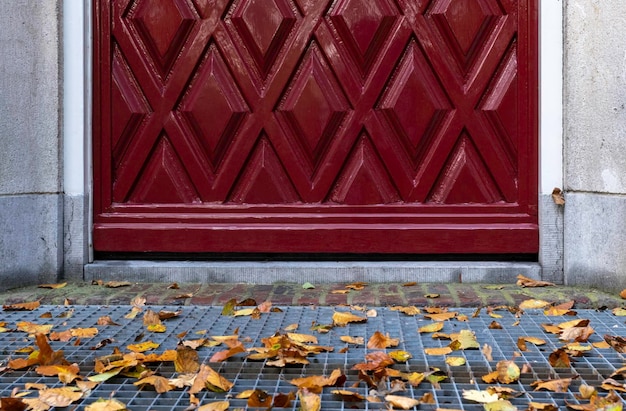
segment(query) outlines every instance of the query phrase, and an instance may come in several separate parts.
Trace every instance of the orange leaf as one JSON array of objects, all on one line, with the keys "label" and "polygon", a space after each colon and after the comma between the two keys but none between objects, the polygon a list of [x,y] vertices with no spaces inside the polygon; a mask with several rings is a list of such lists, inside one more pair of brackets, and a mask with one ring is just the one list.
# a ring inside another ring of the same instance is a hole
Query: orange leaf
[{"label": "orange leaf", "polygon": [[424,317],[428,318],[434,321],[444,321],[452,319],[456,317],[458,313],[454,312],[443,312],[441,313],[425,314]]},{"label": "orange leaf", "polygon": [[108,288],[115,288],[124,287],[132,285],[133,284],[127,281],[110,281],[104,284],[104,286]]},{"label": "orange leaf", "polygon": [[76,329],[72,329],[70,330],[73,337],[84,338],[91,338],[95,337],[98,333],[98,329],[96,328],[80,328]]},{"label": "orange leaf", "polygon": [[428,355],[434,355],[432,356],[439,355],[446,355],[452,352],[454,350],[448,346],[444,347],[426,348],[425,347],[424,352]]},{"label": "orange leaf", "polygon": [[265,391],[258,389],[254,389],[250,395],[247,402],[248,407],[252,407],[257,408],[261,407],[263,408],[267,408],[271,407],[272,403],[272,397]]},{"label": "orange leaf", "polygon": [[413,306],[393,306],[395,307],[390,307],[390,310],[394,311],[398,311],[404,313],[405,315],[414,316],[418,314],[420,314],[420,310],[417,307]]},{"label": "orange leaf", "polygon": [[34,301],[32,302],[20,303],[7,305],[3,305],[3,310],[8,311],[32,311],[36,309],[40,306],[40,302],[38,301]]},{"label": "orange leaf", "polygon": [[569,356],[565,350],[561,349],[554,350],[549,356],[549,362],[552,367],[557,368],[570,368],[570,360]]},{"label": "orange leaf", "polygon": [[108,325],[118,326],[121,324],[116,323],[112,320],[110,316],[101,316],[97,321],[97,325],[99,325],[103,326]]},{"label": "orange leaf", "polygon": [[363,371],[381,370],[386,367],[396,363],[387,353],[380,351],[370,353],[365,356],[366,363],[359,363],[354,366],[353,365],[353,369]]},{"label": "orange leaf", "polygon": [[209,360],[209,362],[219,362],[224,361],[229,358],[239,353],[245,352],[245,349],[243,345],[239,340],[236,345],[232,347],[227,350],[220,351],[215,353]]},{"label": "orange leaf", "polygon": [[367,349],[382,349],[390,347],[396,347],[399,343],[399,339],[389,338],[389,334],[383,335],[380,331],[376,331],[370,338],[367,344]]},{"label": "orange leaf", "polygon": [[538,287],[553,286],[556,284],[550,282],[535,280],[531,279],[520,274],[517,277],[517,285],[523,287]]},{"label": "orange leaf", "polygon": [[155,343],[151,341],[147,341],[137,344],[132,344],[127,346],[127,349],[134,352],[141,353],[158,348],[160,345],[159,343]]},{"label": "orange leaf", "polygon": [[327,377],[323,376],[312,376],[293,379],[289,381],[291,384],[296,385],[300,390],[305,389],[310,392],[317,393],[321,393],[323,387],[334,386],[343,374],[340,369],[336,369],[332,371],[331,375]]}]

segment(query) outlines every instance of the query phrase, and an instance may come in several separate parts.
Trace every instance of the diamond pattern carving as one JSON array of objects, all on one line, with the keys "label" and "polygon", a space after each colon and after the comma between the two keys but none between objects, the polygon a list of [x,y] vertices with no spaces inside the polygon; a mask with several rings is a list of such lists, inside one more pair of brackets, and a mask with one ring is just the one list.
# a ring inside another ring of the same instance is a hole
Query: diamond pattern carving
[{"label": "diamond pattern carving", "polygon": [[137,0],[130,6],[126,17],[131,25],[135,29],[152,59],[162,78],[166,78],[185,44],[198,16],[196,11],[186,0]]},{"label": "diamond pattern carving", "polygon": [[230,73],[220,53],[213,43],[208,48],[196,73],[176,110],[191,131],[201,143],[214,168],[216,168],[221,160],[228,145],[233,139],[250,110]]},{"label": "diamond pattern carving", "polygon": [[440,174],[429,198],[428,202],[447,204],[478,203],[492,203],[503,200],[503,196],[500,192],[497,185],[468,133],[464,131],[459,138]]},{"label": "diamond pattern carving", "polygon": [[337,33],[340,44],[344,44],[348,53],[357,64],[363,74],[367,74],[389,35],[393,24],[400,14],[397,7],[387,0],[341,0],[329,11],[329,18]]},{"label": "diamond pattern carving", "polygon": [[142,172],[139,176],[129,197],[128,201],[132,203],[171,203],[188,203],[199,202],[199,196],[192,183],[183,164],[169,141],[168,137],[164,134],[159,139]]},{"label": "diamond pattern carving", "polygon": [[325,148],[333,137],[342,123],[350,106],[322,53],[314,41],[309,48],[286,93],[278,106],[277,117],[291,138],[299,142],[308,156],[311,163],[316,164],[323,154]]},{"label": "diamond pattern carving", "polygon": [[116,46],[113,53],[112,72],[113,85],[112,92],[112,103],[117,107],[117,115],[116,120],[112,125],[112,135],[113,157],[116,164],[134,134],[151,111],[151,109],[137,82],[120,51]]},{"label": "diamond pattern carving", "polygon": [[383,115],[390,127],[403,144],[409,156],[415,160],[417,155],[433,136],[452,107],[450,102],[415,39],[411,39],[383,96],[377,108]]},{"label": "diamond pattern carving", "polygon": [[286,0],[242,0],[237,5],[232,15],[232,23],[246,46],[263,78],[265,78],[273,65],[278,54],[295,23],[297,17],[290,3]]},{"label": "diamond pattern carving", "polygon": [[485,45],[487,39],[493,31],[498,21],[503,15],[503,9],[497,0],[434,0],[433,4],[426,13],[426,17],[434,21],[434,26],[440,33],[444,41],[451,50],[459,65],[464,71],[468,71],[480,51]]}]

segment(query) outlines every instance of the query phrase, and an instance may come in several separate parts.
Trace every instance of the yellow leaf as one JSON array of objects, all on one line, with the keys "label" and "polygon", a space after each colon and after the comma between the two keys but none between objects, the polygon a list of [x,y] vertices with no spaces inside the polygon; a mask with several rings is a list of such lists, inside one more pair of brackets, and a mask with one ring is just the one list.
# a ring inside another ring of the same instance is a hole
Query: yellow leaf
[{"label": "yellow leaf", "polygon": [[519,304],[519,308],[524,310],[529,309],[541,309],[546,307],[550,305],[550,303],[546,301],[534,299],[531,299],[523,301]]},{"label": "yellow leaf", "polygon": [[400,350],[396,350],[389,353],[389,356],[395,361],[399,363],[403,363],[407,361],[412,358],[412,356],[409,352]]},{"label": "yellow leaf", "polygon": [[123,403],[115,399],[99,399],[95,402],[90,404],[85,407],[85,411],[123,411],[127,410],[126,405]]},{"label": "yellow leaf", "polygon": [[546,344],[546,341],[540,338],[536,337],[529,336],[525,336],[523,337],[519,337],[521,338],[526,342],[531,343],[538,346]]},{"label": "yellow leaf", "polygon": [[140,353],[158,348],[161,344],[150,341],[147,341],[142,343],[136,344],[132,344],[127,346],[127,349],[134,352]]},{"label": "yellow leaf", "polygon": [[257,309],[256,307],[254,308],[250,308],[242,309],[234,311],[234,314],[233,314],[235,317],[240,316],[249,316],[253,314]]},{"label": "yellow leaf", "polygon": [[412,398],[394,395],[387,395],[383,398],[394,408],[398,408],[402,409],[407,410],[411,409],[420,404],[419,400]]},{"label": "yellow leaf", "polygon": [[154,325],[149,325],[147,328],[147,330],[151,332],[162,333],[166,331],[166,326],[163,324],[152,324]]},{"label": "yellow leaf", "polygon": [[622,307],[617,307],[612,310],[613,315],[618,316],[626,316],[626,308]]},{"label": "yellow leaf", "polygon": [[52,388],[39,391],[39,400],[48,405],[52,407],[67,407],[82,398],[82,393],[75,388],[71,387],[62,387],[60,388]]},{"label": "yellow leaf", "polygon": [[67,282],[63,282],[65,283],[49,284],[42,284],[38,285],[38,288],[58,289],[65,287],[67,284]]},{"label": "yellow leaf", "polygon": [[436,322],[420,327],[418,330],[419,333],[430,333],[437,332],[443,329],[444,325],[443,322]]},{"label": "yellow leaf", "polygon": [[477,341],[476,337],[472,331],[468,330],[461,330],[456,338],[452,342],[449,347],[455,350],[478,349],[481,347]]},{"label": "yellow leaf", "polygon": [[70,330],[71,334],[73,337],[82,338],[91,338],[95,337],[98,333],[98,329],[96,328],[79,328],[77,329],[72,329]]},{"label": "yellow leaf", "polygon": [[305,334],[291,333],[287,333],[288,338],[293,341],[301,343],[310,343],[317,344],[318,340],[316,336]]},{"label": "yellow leaf", "polygon": [[218,402],[214,402],[200,406],[200,407],[196,408],[196,411],[227,411],[230,405],[229,401],[216,401]]},{"label": "yellow leaf", "polygon": [[334,312],[332,317],[333,325],[338,326],[345,326],[350,323],[357,323],[366,322],[367,318],[356,315],[349,312]]},{"label": "yellow leaf", "polygon": [[485,411],[518,411],[517,407],[514,406],[510,401],[506,400],[498,400],[498,401],[487,403],[483,405]]},{"label": "yellow leaf", "polygon": [[466,361],[464,357],[447,357],[445,361],[448,365],[453,366],[462,366],[466,364]]},{"label": "yellow leaf", "polygon": [[321,398],[318,394],[312,393],[305,389],[303,389],[298,391],[298,396],[300,403],[300,411],[321,411]]},{"label": "yellow leaf", "polygon": [[364,337],[355,337],[345,336],[341,336],[340,339],[342,341],[349,344],[362,345],[364,345],[365,344],[364,339]]},{"label": "yellow leaf", "polygon": [[433,355],[431,356],[440,355],[446,355],[452,352],[453,351],[450,347],[446,346],[446,347],[429,348],[425,348],[424,351],[427,355]]},{"label": "yellow leaf", "polygon": [[499,400],[499,396],[486,390],[465,390],[465,388],[462,392],[462,398],[473,401],[479,403],[487,403],[494,402]]},{"label": "yellow leaf", "polygon": [[611,347],[610,344],[605,341],[599,341],[601,342],[596,342],[592,343],[593,347],[600,349],[607,349]]},{"label": "yellow leaf", "polygon": [[505,384],[509,384],[518,380],[520,376],[521,371],[519,367],[512,361],[504,360],[497,363],[496,369],[498,373],[498,382]]},{"label": "yellow leaf", "polygon": [[36,309],[40,306],[40,302],[38,301],[34,301],[32,302],[20,303],[5,305],[3,305],[3,310],[8,311],[32,311]]}]

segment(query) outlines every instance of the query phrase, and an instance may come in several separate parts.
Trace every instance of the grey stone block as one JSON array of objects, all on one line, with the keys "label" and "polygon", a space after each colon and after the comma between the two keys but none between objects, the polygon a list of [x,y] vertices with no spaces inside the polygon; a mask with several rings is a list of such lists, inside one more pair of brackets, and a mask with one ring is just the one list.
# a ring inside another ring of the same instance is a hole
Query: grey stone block
[{"label": "grey stone block", "polygon": [[60,63],[59,0],[0,1],[0,53],[2,60],[0,67],[0,159],[0,194],[55,193],[60,192],[60,118],[61,96]]},{"label": "grey stone block", "polygon": [[63,273],[64,279],[79,281],[83,280],[83,273],[84,265],[88,263],[89,253],[89,220],[88,215],[89,211],[88,202],[88,197],[81,195],[64,195],[64,214],[63,227],[64,241],[63,245],[64,249],[64,268]]},{"label": "grey stone block", "polygon": [[550,194],[546,195],[540,195],[539,202],[540,247],[539,259],[542,269],[542,280],[549,281],[558,284],[563,284],[564,280],[563,267],[563,255],[564,251],[563,236],[563,231],[564,207],[555,204]]},{"label": "grey stone block", "polygon": [[44,283],[52,283],[58,280],[63,266],[62,258],[62,205],[60,196],[53,194],[44,195],[0,196],[0,289],[4,290],[22,286]]},{"label": "grey stone block", "polygon": [[565,281],[567,285],[595,287],[605,291],[616,292],[626,288],[626,196],[611,195],[590,193],[568,193],[565,208],[565,229],[564,233],[565,255],[564,263]]}]

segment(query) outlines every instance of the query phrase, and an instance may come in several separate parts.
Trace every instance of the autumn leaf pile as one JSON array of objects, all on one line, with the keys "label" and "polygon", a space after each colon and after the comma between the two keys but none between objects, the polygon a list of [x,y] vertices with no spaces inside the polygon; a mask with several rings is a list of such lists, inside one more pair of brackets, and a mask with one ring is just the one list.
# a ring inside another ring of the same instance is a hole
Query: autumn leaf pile
[{"label": "autumn leaf pile", "polygon": [[[39,321],[0,321],[0,332],[24,343],[22,347],[10,353],[0,368],[3,377],[9,377],[27,371],[48,378],[49,384],[31,383],[15,386],[10,395],[0,399],[0,410],[46,410],[82,404],[87,411],[126,410],[127,406],[112,391],[105,398],[94,398],[93,392],[101,385],[130,380],[137,390],[153,391],[158,395],[177,391],[188,400],[188,410],[232,410],[235,399],[240,408],[243,400],[248,408],[318,411],[325,409],[324,398],[345,402],[344,408],[369,409],[413,409],[423,404],[433,407],[444,384],[455,380],[455,370],[466,371],[468,358],[480,355],[491,370],[472,372],[471,382],[477,389],[462,389],[463,405],[482,407],[486,410],[558,410],[556,401],[529,401],[520,407],[520,398],[533,398],[533,392],[574,393],[565,405],[576,411],[622,410],[622,393],[626,393],[626,364],[615,364],[616,371],[602,377],[594,387],[581,382],[575,366],[592,352],[626,353],[626,335],[620,336],[619,331],[598,335],[591,320],[578,317],[573,303],[558,304],[530,299],[517,306],[483,307],[472,312],[443,307],[396,306],[381,308],[358,306],[336,307],[314,322],[283,325],[279,329],[265,330],[255,339],[236,329],[228,335],[212,335],[205,330],[188,330],[167,336],[176,340],[173,348],[163,349],[162,335],[172,326],[179,325],[184,308],[173,311],[151,309],[142,298],[135,298],[121,320],[105,315],[95,318],[89,327],[79,328],[51,324],[45,320],[53,317],[50,312],[42,312]],[[291,388],[271,390],[237,386],[238,380],[220,371],[223,364],[256,364],[275,370],[303,370],[302,374],[292,372],[281,374]],[[251,298],[242,301],[232,300],[224,305],[216,321],[235,321],[239,317],[250,323],[284,312],[267,301],[259,304]],[[520,335],[514,347],[504,349],[471,328],[472,320],[482,319],[492,335],[505,337],[519,326],[524,318],[538,313],[554,321],[542,323],[533,335]],[[414,320],[417,327],[394,332],[384,330],[364,331],[381,313]],[[139,322],[142,330],[131,344],[119,344],[107,331]],[[524,354],[542,351],[555,372],[540,379]],[[52,348],[61,342],[67,347],[87,347],[95,354],[87,363]],[[347,362],[328,363],[324,373],[309,375],[307,367],[331,355],[346,354]],[[3,306],[5,311],[24,311],[35,313],[47,309],[36,302]],[[551,286],[520,276],[518,283],[521,287]],[[79,307],[66,306],[57,318],[71,318]],[[626,318],[626,309],[619,308],[612,311],[613,316]],[[355,283],[349,289],[357,292],[366,287],[366,283]],[[507,357],[494,362],[494,351]],[[416,340],[422,348],[418,351],[406,348],[416,346]],[[332,344],[319,344],[322,336]],[[173,368],[174,372],[165,373],[161,370]],[[427,358],[426,363],[414,358]]]}]

